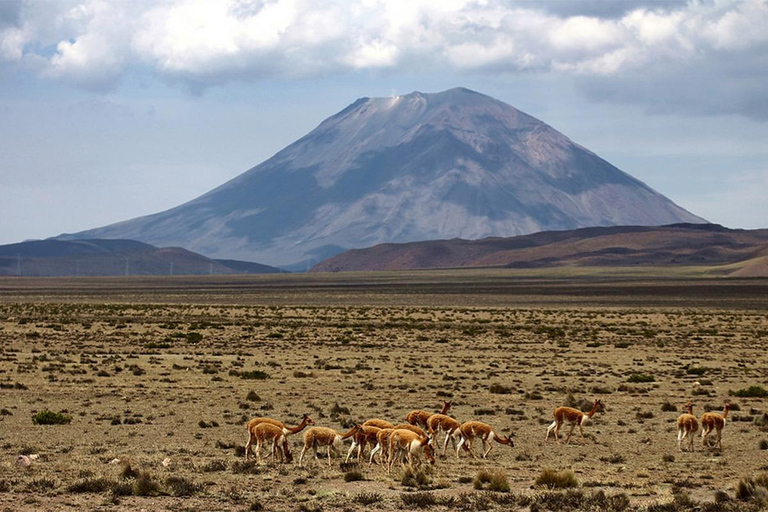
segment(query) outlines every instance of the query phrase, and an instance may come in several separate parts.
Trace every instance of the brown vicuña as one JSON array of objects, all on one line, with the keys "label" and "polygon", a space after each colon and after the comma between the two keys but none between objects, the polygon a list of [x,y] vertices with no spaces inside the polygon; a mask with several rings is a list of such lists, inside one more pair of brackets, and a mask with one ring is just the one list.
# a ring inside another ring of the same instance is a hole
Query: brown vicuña
[{"label": "brown vicu\u00f1a", "polygon": [[503,437],[496,434],[492,427],[484,422],[476,421],[467,421],[460,426],[461,438],[456,449],[457,457],[460,457],[460,449],[465,444],[471,456],[477,458],[472,448],[472,443],[476,437],[482,441],[483,452],[482,457],[484,460],[493,447],[491,443],[494,440],[503,445],[507,445],[513,448],[514,444],[510,437]]},{"label": "brown vicu\u00f1a", "polygon": [[383,464],[388,463],[389,455],[389,438],[394,429],[392,428],[383,428],[385,429],[380,429],[376,436],[376,445],[372,450],[370,456],[369,464],[373,463],[375,459],[375,455],[380,452],[380,462]]},{"label": "brown vicu\u00f1a", "polygon": [[367,426],[363,425],[360,430],[354,434],[352,444],[346,456],[345,462],[348,462],[355,448],[358,448],[357,455],[358,462],[362,460],[362,454],[365,449],[366,445],[370,444],[373,448],[377,442],[377,433],[382,429],[375,426]]},{"label": "brown vicu\u00f1a", "polygon": [[382,419],[375,418],[365,421],[361,426],[373,426],[377,427],[381,429],[393,428],[394,424],[388,421]]},{"label": "brown vicu\u00f1a", "polygon": [[555,440],[559,444],[559,433],[562,423],[567,422],[571,427],[565,441],[568,443],[576,425],[578,425],[581,433],[581,438],[584,439],[583,424],[597,412],[604,412],[604,406],[599,398],[597,399],[589,412],[585,413],[577,409],[569,407],[559,407],[554,410],[553,413],[555,419],[552,424],[548,427],[545,440],[549,438],[550,433],[554,430]]},{"label": "brown vicu\u00f1a", "polygon": [[429,436],[425,435],[420,435],[409,429],[396,429],[390,434],[389,441],[389,459],[388,470],[390,473],[393,464],[401,455],[405,454],[407,458],[407,462],[411,469],[415,469],[414,462],[421,463],[420,457],[423,455],[425,446],[427,446],[430,440]]},{"label": "brown vicu\u00f1a", "polygon": [[281,463],[284,459],[288,462],[292,462],[292,456],[289,451],[285,452],[284,448],[287,444],[286,436],[282,428],[273,424],[264,422],[257,425],[251,430],[252,436],[256,442],[256,448],[257,462],[262,463],[262,446],[266,444],[271,446],[271,454],[274,459],[278,457]]},{"label": "brown vicu\u00f1a", "polygon": [[302,419],[300,424],[295,427],[287,427],[284,423],[274,419],[266,417],[259,417],[251,419],[247,424],[248,436],[248,440],[245,446],[245,459],[248,460],[255,438],[253,433],[253,429],[260,424],[267,423],[274,425],[281,428],[286,437],[283,447],[287,455],[290,455],[290,451],[289,444],[286,436],[297,433],[304,429],[308,425],[312,425],[315,423],[306,413]]},{"label": "brown vicu\u00f1a", "polygon": [[693,414],[693,405],[691,402],[687,402],[683,407],[683,411],[688,411],[680,415],[677,421],[677,429],[678,427],[677,440],[678,450],[682,452],[682,443],[687,437],[688,441],[688,451],[694,451],[694,436],[699,427],[697,418]]},{"label": "brown vicu\u00f1a", "polygon": [[332,429],[324,427],[312,427],[305,431],[303,436],[304,444],[299,461],[299,465],[303,467],[303,459],[307,450],[312,447],[316,459],[317,457],[317,447],[327,446],[328,450],[328,462],[330,467],[331,463],[331,451],[339,451],[343,441],[355,435],[362,427],[356,423],[348,432],[341,434]]},{"label": "brown vicu\u00f1a", "polygon": [[705,413],[701,418],[702,434],[702,446],[706,447],[707,438],[712,431],[716,429],[717,435],[715,446],[722,450],[722,430],[726,423],[726,419],[731,406],[729,403],[725,403],[723,414],[712,412]]},{"label": "brown vicu\u00f1a", "polygon": [[431,415],[427,421],[428,434],[433,437],[436,437],[441,431],[446,433],[446,435],[442,450],[443,454],[445,454],[449,440],[450,440],[455,448],[457,445],[456,437],[460,437],[460,430],[461,424],[453,418],[444,414],[438,414],[440,413]]},{"label": "brown vicu\u00f1a", "polygon": [[[412,425],[420,426],[425,429],[429,428],[428,427],[427,422],[430,416],[434,414],[426,411],[420,410],[413,410],[406,415],[406,422]],[[452,404],[452,401],[445,402],[444,400],[442,409],[438,414],[446,415]]]}]

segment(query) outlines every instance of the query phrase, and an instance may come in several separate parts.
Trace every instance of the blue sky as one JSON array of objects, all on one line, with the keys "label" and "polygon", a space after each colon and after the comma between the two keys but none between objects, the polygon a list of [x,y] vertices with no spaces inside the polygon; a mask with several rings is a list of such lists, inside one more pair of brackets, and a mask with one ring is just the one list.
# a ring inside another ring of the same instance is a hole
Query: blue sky
[{"label": "blue sky", "polygon": [[731,227],[768,227],[768,35],[768,0],[583,0],[445,0],[440,2],[389,0],[349,2],[322,0],[127,2],[81,1],[36,2],[0,0],[0,216],[0,244],[86,229],[160,211],[196,197],[262,161],[359,97],[438,91],[461,85],[494,96],[544,121],[698,215]]}]

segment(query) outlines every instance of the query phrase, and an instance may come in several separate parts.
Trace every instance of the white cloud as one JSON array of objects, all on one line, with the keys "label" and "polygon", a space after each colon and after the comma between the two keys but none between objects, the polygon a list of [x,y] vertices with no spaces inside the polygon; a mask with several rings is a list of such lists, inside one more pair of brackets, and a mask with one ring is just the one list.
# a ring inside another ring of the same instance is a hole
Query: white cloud
[{"label": "white cloud", "polygon": [[[201,87],[233,80],[252,80],[267,77],[305,77],[343,73],[364,69],[415,69],[425,71],[505,72],[532,71],[588,77],[607,87],[623,76],[639,76],[648,87],[670,82],[662,73],[674,69],[678,78],[688,70],[702,80],[702,69],[709,70],[705,78],[729,90],[714,99],[723,103],[722,112],[743,113],[744,108],[729,108],[729,98],[740,95],[739,104],[766,104],[766,94],[743,78],[762,74],[755,66],[768,47],[768,0],[718,0],[606,2],[587,0],[569,2],[567,14],[535,2],[494,0],[366,0],[350,3],[340,0],[184,0],[160,2],[107,2],[102,0],[21,3],[8,18],[12,23],[0,26],[0,56],[1,60],[35,62],[45,76],[101,90],[117,83],[130,66],[149,67],[158,77],[186,81]],[[728,61],[729,73],[718,72],[717,63]],[[639,94],[648,101],[653,94]]]}]

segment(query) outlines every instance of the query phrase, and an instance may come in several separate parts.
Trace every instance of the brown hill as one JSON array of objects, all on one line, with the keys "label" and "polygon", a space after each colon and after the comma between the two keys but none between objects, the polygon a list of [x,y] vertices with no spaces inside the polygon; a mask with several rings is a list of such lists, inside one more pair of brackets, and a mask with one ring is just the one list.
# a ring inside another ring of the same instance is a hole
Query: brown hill
[{"label": "brown hill", "polygon": [[71,241],[49,240],[32,241],[0,246],[0,276],[61,276],[180,275],[234,274],[251,273],[278,273],[280,269],[256,263],[232,260],[215,260],[179,247],[159,248],[143,243],[130,240],[112,240],[92,239]]},{"label": "brown hill", "polygon": [[768,276],[764,257],[768,256],[768,230],[735,230],[712,224],[676,224],[658,227],[625,226],[589,228],[566,231],[553,231],[509,238],[488,238],[472,241],[458,239],[396,244],[382,244],[365,249],[351,250],[323,261],[313,268],[312,272],[363,271],[474,267],[536,268],[559,266],[723,266],[755,260],[749,264],[734,265],[729,271],[735,275]]}]

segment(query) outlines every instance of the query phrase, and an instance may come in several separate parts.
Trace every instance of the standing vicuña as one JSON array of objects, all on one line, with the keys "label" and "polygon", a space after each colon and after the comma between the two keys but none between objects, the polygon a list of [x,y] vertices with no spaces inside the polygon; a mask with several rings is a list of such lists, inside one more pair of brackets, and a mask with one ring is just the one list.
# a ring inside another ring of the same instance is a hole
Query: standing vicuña
[{"label": "standing vicu\u00f1a", "polygon": [[444,455],[446,451],[449,440],[450,440],[455,448],[457,444],[456,437],[460,437],[460,430],[461,424],[455,419],[443,414],[434,414],[429,417],[427,423],[429,436],[436,437],[440,431],[446,432],[446,435],[442,450]]},{"label": "standing vicu\u00f1a", "polygon": [[717,436],[715,446],[722,450],[722,445],[721,441],[722,435],[722,430],[726,423],[726,419],[731,406],[728,402],[724,407],[724,411],[722,415],[718,413],[712,412],[705,413],[701,418],[702,434],[702,446],[706,447],[707,436],[716,428]]},{"label": "standing vicu\u00f1a", "polygon": [[[492,447],[490,441],[494,440],[499,443],[511,447],[515,445],[510,437],[501,437],[494,431],[490,425],[479,421],[467,421],[461,425],[460,429],[461,435],[461,439],[458,444],[456,451],[459,458],[460,450],[465,443],[471,456],[476,457],[472,449],[472,442],[475,438],[479,438],[482,442],[483,450],[482,458],[486,458]],[[487,450],[486,443],[488,444]]]},{"label": "standing vicu\u00f1a", "polygon": [[[425,429],[429,428],[428,427],[427,422],[430,416],[434,414],[426,411],[420,410],[415,410],[408,413],[406,417],[406,422],[412,425],[419,426]],[[444,400],[442,410],[438,413],[445,415],[448,411],[452,405],[452,401],[445,402]]]},{"label": "standing vicu\u00f1a", "polygon": [[266,444],[271,446],[271,454],[273,458],[279,457],[281,463],[284,459],[288,462],[292,462],[292,457],[289,451],[286,452],[284,448],[287,443],[283,429],[270,423],[260,423],[251,430],[252,437],[256,439],[256,450],[257,460],[260,464],[262,461],[261,452],[262,454],[262,446]]},{"label": "standing vicu\u00f1a", "polygon": [[313,425],[314,422],[306,413],[302,419],[301,423],[295,427],[287,427],[284,423],[274,419],[266,417],[260,417],[251,419],[247,424],[249,438],[245,446],[245,459],[248,460],[255,438],[253,433],[253,429],[260,424],[267,423],[274,425],[281,428],[286,437],[282,447],[290,457],[290,451],[289,444],[287,440],[287,436],[293,434],[297,433],[304,429],[308,425]]},{"label": "standing vicu\u00f1a", "polygon": [[600,399],[596,399],[589,413],[583,413],[582,411],[569,407],[558,407],[553,412],[555,420],[548,428],[545,440],[549,437],[551,431],[554,430],[555,438],[556,442],[559,443],[559,430],[564,422],[570,423],[571,428],[566,438],[566,443],[568,443],[576,425],[580,426],[579,427],[582,439],[584,439],[583,424],[591,418],[595,413],[604,411],[604,406]]},{"label": "standing vicu\u00f1a", "polygon": [[406,454],[408,463],[411,469],[414,469],[414,460],[420,464],[420,457],[423,455],[425,446],[431,441],[428,435],[419,435],[411,430],[403,429],[396,429],[390,434],[389,443],[389,458],[388,471],[390,471],[394,462],[403,454]]},{"label": "standing vicu\u00f1a", "polygon": [[682,452],[682,442],[688,437],[688,451],[694,451],[694,436],[698,428],[698,420],[693,414],[693,405],[690,401],[683,406],[683,410],[687,412],[679,416],[677,423],[678,430],[677,439],[678,450]]},{"label": "standing vicu\u00f1a", "polygon": [[307,430],[304,434],[304,446],[300,456],[299,465],[303,467],[303,459],[307,450],[312,447],[316,459],[317,457],[317,448],[323,446],[328,446],[328,462],[330,467],[331,463],[331,452],[340,450],[343,441],[355,435],[362,427],[356,423],[349,431],[344,434],[340,434],[332,429],[324,427],[313,427]]},{"label": "standing vicu\u00f1a", "polygon": [[377,443],[377,433],[382,429],[375,426],[362,426],[360,430],[353,436],[352,444],[346,457],[345,462],[348,462],[355,448],[359,448],[357,455],[358,461],[362,461],[362,454],[367,444],[370,444],[372,448]]}]

